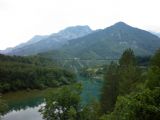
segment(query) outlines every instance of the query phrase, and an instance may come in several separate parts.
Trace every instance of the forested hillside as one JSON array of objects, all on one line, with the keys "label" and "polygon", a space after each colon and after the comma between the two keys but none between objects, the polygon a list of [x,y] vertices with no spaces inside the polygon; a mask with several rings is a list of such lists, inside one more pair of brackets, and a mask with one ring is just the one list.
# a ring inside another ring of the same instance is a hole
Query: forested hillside
[{"label": "forested hillside", "polygon": [[73,73],[57,67],[51,60],[40,57],[33,56],[31,57],[26,57],[10,56],[0,55],[0,92],[5,93],[3,92],[13,91],[21,89],[42,89],[48,87],[55,87],[68,84],[73,83],[75,79],[73,78],[75,77]]},{"label": "forested hillside", "polygon": [[56,56],[54,56],[55,52],[54,50],[42,53],[42,55],[47,57],[54,58],[64,58],[68,57],[72,58],[91,59],[107,59],[105,58],[117,59],[119,58],[124,50],[128,48],[131,48],[134,52],[136,56],[148,56],[153,55],[156,50],[160,47],[160,38],[144,30],[132,27],[123,22],[119,22],[111,26],[101,30],[95,31],[85,36],[76,39],[70,40],[68,44],[64,45],[62,48],[58,49],[59,52],[55,51],[57,52]]}]

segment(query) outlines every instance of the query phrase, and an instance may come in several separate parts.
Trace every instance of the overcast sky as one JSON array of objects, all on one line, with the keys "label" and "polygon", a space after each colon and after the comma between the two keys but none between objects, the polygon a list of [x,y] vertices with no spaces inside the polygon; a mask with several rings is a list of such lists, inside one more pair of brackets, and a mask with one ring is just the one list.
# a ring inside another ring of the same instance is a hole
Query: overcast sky
[{"label": "overcast sky", "polygon": [[130,25],[141,28],[146,30],[150,30],[160,32],[160,0],[0,0],[0,49],[4,49],[8,47],[12,47],[20,43],[24,42],[28,40],[35,35],[44,35],[57,32],[62,29],[69,26],[82,25],[89,25],[93,29],[104,28],[109,26],[119,21],[123,21]]}]

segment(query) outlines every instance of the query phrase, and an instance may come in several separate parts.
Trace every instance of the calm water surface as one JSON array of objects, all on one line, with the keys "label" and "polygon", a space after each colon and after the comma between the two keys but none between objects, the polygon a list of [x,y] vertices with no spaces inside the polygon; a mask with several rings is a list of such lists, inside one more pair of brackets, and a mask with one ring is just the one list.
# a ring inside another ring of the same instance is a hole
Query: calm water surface
[{"label": "calm water surface", "polygon": [[[42,115],[38,111],[42,105],[43,106],[45,104],[44,101],[44,97],[51,92],[56,91],[56,88],[48,88],[50,89],[42,90],[21,91],[10,93],[8,93],[2,96],[3,99],[5,99],[9,107],[9,109],[6,114],[2,117],[2,120],[43,120],[42,117]],[[78,79],[83,85],[83,90],[81,95],[82,97],[82,103],[85,104],[94,99],[99,99],[101,86],[102,86],[102,81],[100,80],[86,78],[82,77],[78,77]]]}]

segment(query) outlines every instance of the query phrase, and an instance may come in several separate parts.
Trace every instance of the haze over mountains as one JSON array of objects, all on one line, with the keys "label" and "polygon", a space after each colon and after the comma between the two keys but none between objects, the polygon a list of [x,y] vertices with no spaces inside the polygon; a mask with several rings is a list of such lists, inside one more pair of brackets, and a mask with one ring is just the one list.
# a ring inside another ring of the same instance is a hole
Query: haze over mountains
[{"label": "haze over mountains", "polygon": [[92,30],[88,27],[90,26],[76,26],[72,27],[69,27],[65,29],[58,32],[59,33],[54,33],[50,35],[43,36],[37,35],[32,38],[32,39],[25,43],[18,45],[17,46],[13,48],[9,48],[3,51],[0,52],[4,54],[15,55],[19,55],[23,56],[28,55],[34,55],[41,52],[46,52],[46,51],[54,49],[54,50],[60,48],[62,45],[67,44],[68,40],[75,39],[79,37],[85,36],[86,35],[92,32]]},{"label": "haze over mountains", "polygon": [[155,52],[154,51],[160,47],[160,38],[146,31],[136,28],[130,26],[122,22],[120,22],[111,26],[88,35],[81,38],[77,38],[77,40],[71,40],[68,45],[65,46],[64,49],[74,56],[82,58],[90,57],[92,58],[96,57],[94,58],[111,58],[120,56],[123,51],[127,48],[129,48],[133,49],[136,55],[144,55],[142,56],[149,55],[150,55]]},{"label": "haze over mountains", "polygon": [[67,58],[74,57],[86,59],[91,58],[101,59],[104,58],[115,58],[119,57],[126,48],[130,48],[133,49],[136,55],[141,55],[145,56],[152,55],[159,47],[160,49],[160,38],[153,34],[144,30],[139,29],[128,25],[127,24],[122,22],[119,22],[115,24],[111,26],[101,30],[92,31],[88,26],[80,26],[70,27],[63,30],[57,33],[49,35],[50,36],[38,36],[34,38],[28,42],[17,46],[8,51],[7,50],[3,51],[2,52],[2,53],[12,55],[19,55],[23,56],[30,55],[34,55],[40,53],[42,54],[38,54],[47,57],[57,58],[62,57],[60,58],[69,57]]}]

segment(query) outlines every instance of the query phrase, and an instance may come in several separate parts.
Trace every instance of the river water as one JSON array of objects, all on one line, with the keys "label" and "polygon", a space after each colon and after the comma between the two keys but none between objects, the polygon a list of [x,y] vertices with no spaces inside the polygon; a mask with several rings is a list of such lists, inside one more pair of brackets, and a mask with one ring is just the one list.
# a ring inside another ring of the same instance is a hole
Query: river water
[{"label": "river water", "polygon": [[[44,97],[52,91],[52,92],[56,90],[56,88],[51,88],[44,90],[40,90],[22,91],[15,92],[11,93],[8,93],[2,96],[2,99],[5,99],[9,107],[9,109],[5,115],[3,117],[2,115],[2,120],[43,120],[42,116],[39,111],[40,107],[44,105]],[[82,100],[82,104],[85,104],[94,99],[94,100],[98,100],[100,95],[100,91],[102,84],[102,80],[87,78],[82,77],[78,77],[78,81],[82,83],[83,87],[82,94],[81,93]]]}]

